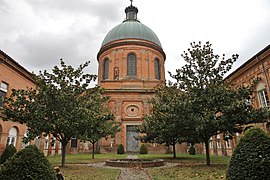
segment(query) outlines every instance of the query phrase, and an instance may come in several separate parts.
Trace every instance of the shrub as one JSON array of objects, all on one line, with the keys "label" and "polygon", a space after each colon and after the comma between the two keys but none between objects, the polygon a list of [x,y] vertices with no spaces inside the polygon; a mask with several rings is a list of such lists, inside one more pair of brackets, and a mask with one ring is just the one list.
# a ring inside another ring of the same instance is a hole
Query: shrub
[{"label": "shrub", "polygon": [[119,146],[118,144],[117,153],[118,154],[124,154],[125,152],[124,153],[124,148],[122,144],[120,144]]},{"label": "shrub", "polygon": [[142,144],[140,148],[140,154],[148,154],[148,150],[145,144]]},{"label": "shrub", "polygon": [[189,155],[196,155],[196,151],[194,146],[190,146],[189,151],[188,149]]},{"label": "shrub", "polygon": [[236,148],[233,153],[228,166],[227,175],[227,180],[237,180],[248,179],[252,180],[263,179],[269,179],[270,165],[270,137],[264,132],[258,128],[253,128],[246,131],[244,137],[241,138]]},{"label": "shrub", "polygon": [[17,151],[14,145],[11,144],[7,146],[3,152],[1,156],[0,163],[1,164],[5,163],[6,161],[7,160],[11,158]]},{"label": "shrub", "polygon": [[44,155],[36,146],[31,145],[29,146],[15,154],[9,161],[6,162],[2,168],[1,178],[8,179],[34,179],[47,180],[51,180],[56,179],[56,176],[51,165]]}]

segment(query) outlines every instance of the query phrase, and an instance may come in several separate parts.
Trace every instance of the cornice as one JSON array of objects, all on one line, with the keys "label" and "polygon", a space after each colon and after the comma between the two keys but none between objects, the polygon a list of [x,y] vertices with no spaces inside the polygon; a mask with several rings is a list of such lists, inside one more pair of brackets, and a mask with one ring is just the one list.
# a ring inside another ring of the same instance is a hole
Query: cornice
[{"label": "cornice", "polygon": [[[243,64],[234,71],[227,76],[224,80],[224,81],[228,81],[230,78],[231,80],[234,79],[235,75],[236,77],[238,72],[239,73],[241,74],[241,72],[240,71],[252,63],[252,61],[257,61],[257,58],[267,51],[270,50],[270,44],[263,49],[253,56]],[[253,63],[255,64],[258,62]],[[261,60],[263,59],[258,59]]]},{"label": "cornice", "polygon": [[99,58],[102,53],[112,48],[120,46],[133,45],[143,46],[151,48],[156,50],[162,54],[164,58],[164,62],[166,58],[166,55],[162,48],[159,46],[151,43],[139,41],[127,40],[129,41],[113,42],[106,45],[101,48],[97,55],[97,59],[99,62]]},{"label": "cornice", "polygon": [[128,93],[132,92],[139,93],[152,93],[156,92],[152,89],[104,89],[104,92],[107,93]]},{"label": "cornice", "polygon": [[5,59],[0,58],[0,64],[3,63],[13,69],[20,74],[25,77],[29,80],[35,84],[35,82],[33,78],[32,77],[33,74],[31,73],[27,70],[21,65],[17,62],[4,52],[1,50],[0,49],[0,53],[4,58]]}]

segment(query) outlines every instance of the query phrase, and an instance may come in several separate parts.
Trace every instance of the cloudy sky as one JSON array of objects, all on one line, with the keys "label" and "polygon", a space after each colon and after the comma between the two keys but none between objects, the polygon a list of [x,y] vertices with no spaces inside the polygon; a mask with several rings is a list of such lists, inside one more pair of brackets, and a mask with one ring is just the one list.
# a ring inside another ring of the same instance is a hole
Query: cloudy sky
[{"label": "cloudy sky", "polygon": [[[91,64],[85,72],[90,73],[97,74],[97,63],[96,56],[100,48],[102,42],[107,33],[114,27],[122,22],[125,17],[124,8],[131,4],[129,0],[0,0],[0,49],[6,53],[31,72],[33,71],[37,73],[40,70],[50,70],[55,65],[59,65],[59,59],[62,58],[68,63],[76,67],[87,60],[91,60]],[[165,67],[167,71],[175,72],[175,68],[180,68],[184,63],[181,57],[181,53],[190,47],[190,42],[206,41],[210,41],[216,55],[225,53],[228,58],[234,53],[238,53],[240,56],[239,60],[234,65],[233,69],[238,67],[270,43],[270,0],[169,0],[165,1],[159,0],[134,0],[133,5],[137,6],[139,10],[138,17],[141,22],[151,28],[157,35],[167,56]]]}]

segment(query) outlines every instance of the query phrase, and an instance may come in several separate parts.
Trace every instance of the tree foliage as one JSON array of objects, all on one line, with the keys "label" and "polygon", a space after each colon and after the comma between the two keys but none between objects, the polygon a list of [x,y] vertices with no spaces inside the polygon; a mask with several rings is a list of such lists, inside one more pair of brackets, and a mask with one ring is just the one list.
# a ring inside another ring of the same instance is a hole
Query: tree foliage
[{"label": "tree foliage", "polygon": [[155,89],[155,97],[151,100],[152,108],[152,114],[145,116],[145,120],[139,130],[142,135],[140,138],[143,142],[146,142],[164,144],[168,146],[171,145],[173,148],[173,154],[176,159],[176,151],[175,146],[177,143],[186,142],[191,136],[193,129],[193,122],[189,120],[192,113],[188,97],[185,94],[178,90],[176,86],[167,86],[163,85],[165,86],[160,86]]},{"label": "tree foliage", "polygon": [[[96,79],[96,75],[86,74],[82,71],[88,66],[90,62],[83,63],[76,69],[70,65],[66,65],[62,58],[60,62],[60,67],[56,66],[53,68],[51,73],[47,71],[41,72],[37,75],[33,75],[36,82],[36,89],[30,88],[26,90],[12,90],[11,96],[5,100],[4,113],[8,117],[4,120],[10,120],[26,124],[28,128],[28,137],[26,141],[34,138],[44,133],[46,134],[51,134],[62,143],[62,166],[65,166],[65,161],[66,147],[72,136],[73,137],[77,137],[82,134],[86,124],[89,125],[89,119],[85,118],[85,113],[87,113],[83,107],[85,102],[89,101],[97,95],[99,98],[100,94],[94,94],[99,91],[93,91],[89,86],[90,82]],[[89,113],[94,108],[98,107],[97,106],[90,107]]]},{"label": "tree foliage", "polygon": [[144,144],[143,143],[140,147],[140,154],[148,154],[148,150],[146,145]]},{"label": "tree foliage", "polygon": [[11,144],[7,146],[3,152],[0,159],[0,164],[3,164],[4,163],[12,157],[17,151],[14,145],[12,144]]},{"label": "tree foliage", "polygon": [[81,136],[80,134],[80,139],[90,141],[92,144],[92,159],[94,159],[94,155],[95,143],[99,141],[102,138],[108,138],[106,137],[111,136],[113,137],[116,133],[120,131],[120,125],[114,121],[114,116],[110,111],[108,108],[104,107],[105,102],[109,99],[105,96],[102,96],[103,90],[99,88],[94,88],[85,93],[86,98],[84,97],[81,102],[82,115],[85,120],[84,121],[85,123],[82,130],[84,132]]},{"label": "tree foliage", "polygon": [[226,59],[224,54],[220,60],[220,55],[215,55],[210,43],[208,41],[204,46],[199,42],[198,44],[195,43],[191,43],[191,47],[188,51],[183,53],[182,56],[186,63],[182,68],[176,70],[176,75],[170,74],[177,82],[178,88],[184,92],[189,98],[191,106],[193,110],[193,116],[188,117],[196,126],[195,130],[197,137],[205,143],[207,164],[210,165],[209,146],[209,140],[212,136],[222,132],[234,132],[246,124],[265,121],[269,114],[267,110],[263,109],[255,110],[250,102],[253,91],[252,87],[246,87],[234,88],[224,81],[224,75],[231,69],[232,65],[237,59],[239,55],[232,55],[230,59]]},{"label": "tree foliage", "polygon": [[53,169],[51,165],[44,155],[37,147],[33,145],[29,145],[24,149],[15,154],[9,161],[2,166],[1,173],[1,178],[6,179],[38,179],[49,180],[56,179],[56,177],[53,171]]},{"label": "tree foliage", "polygon": [[245,179],[247,178],[251,180],[264,179],[269,179],[270,165],[270,137],[264,132],[258,128],[253,128],[246,131],[244,137],[241,138],[235,150],[234,151],[230,160],[227,172],[227,180],[232,180],[230,179],[237,180]]},{"label": "tree foliage", "polygon": [[117,150],[117,154],[124,154],[125,153],[124,148],[125,147],[121,144],[119,144]]}]

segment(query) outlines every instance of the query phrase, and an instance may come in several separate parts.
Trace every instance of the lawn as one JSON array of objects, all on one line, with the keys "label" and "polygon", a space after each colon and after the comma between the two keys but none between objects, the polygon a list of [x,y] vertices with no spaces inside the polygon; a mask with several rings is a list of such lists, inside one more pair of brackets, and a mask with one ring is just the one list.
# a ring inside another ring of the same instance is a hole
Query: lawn
[{"label": "lawn", "polygon": [[170,168],[153,168],[148,170],[148,172],[154,180],[174,180],[178,179],[185,180],[193,179],[196,180],[221,179],[225,179],[226,169],[227,165],[225,164],[215,164],[211,166],[207,166],[203,164],[183,164],[185,165],[180,165],[176,167]]},{"label": "lawn", "polygon": [[[177,154],[177,158],[173,159],[171,154],[149,154],[147,155],[139,155],[138,154],[139,158],[154,159],[163,159],[167,162],[178,163],[177,167],[163,168],[148,168],[147,170],[151,177],[156,180],[179,179],[192,179],[196,180],[211,179],[225,179],[226,170],[229,158],[230,157],[218,156],[211,156],[211,166],[205,166],[205,155],[197,155]],[[66,167],[61,168],[66,180],[89,180],[93,179],[98,180],[106,180],[115,179],[120,171],[116,169],[102,168],[95,168],[86,165],[89,163],[99,162],[103,162],[109,159],[126,158],[126,155],[106,154],[96,154],[93,161],[90,154],[68,154],[66,158]],[[49,161],[55,166],[59,166],[61,162],[61,155],[54,156],[48,157]]]},{"label": "lawn", "polygon": [[227,166],[229,159],[229,157],[219,156],[211,156],[211,166],[206,166],[206,164],[205,155],[196,155],[178,154],[176,159],[174,159],[169,155],[148,155],[143,158],[161,158],[168,162],[178,163],[179,164],[175,167],[167,168],[155,168],[147,169],[147,170],[151,177],[155,180],[177,180],[175,179],[188,180],[190,179],[195,180],[202,180],[221,179],[225,179]]},{"label": "lawn", "polygon": [[66,167],[62,168],[61,169],[62,172],[65,180],[115,180],[119,172],[120,171],[116,169],[100,168],[95,168],[84,165],[79,165],[73,164],[71,165],[67,165]]}]

